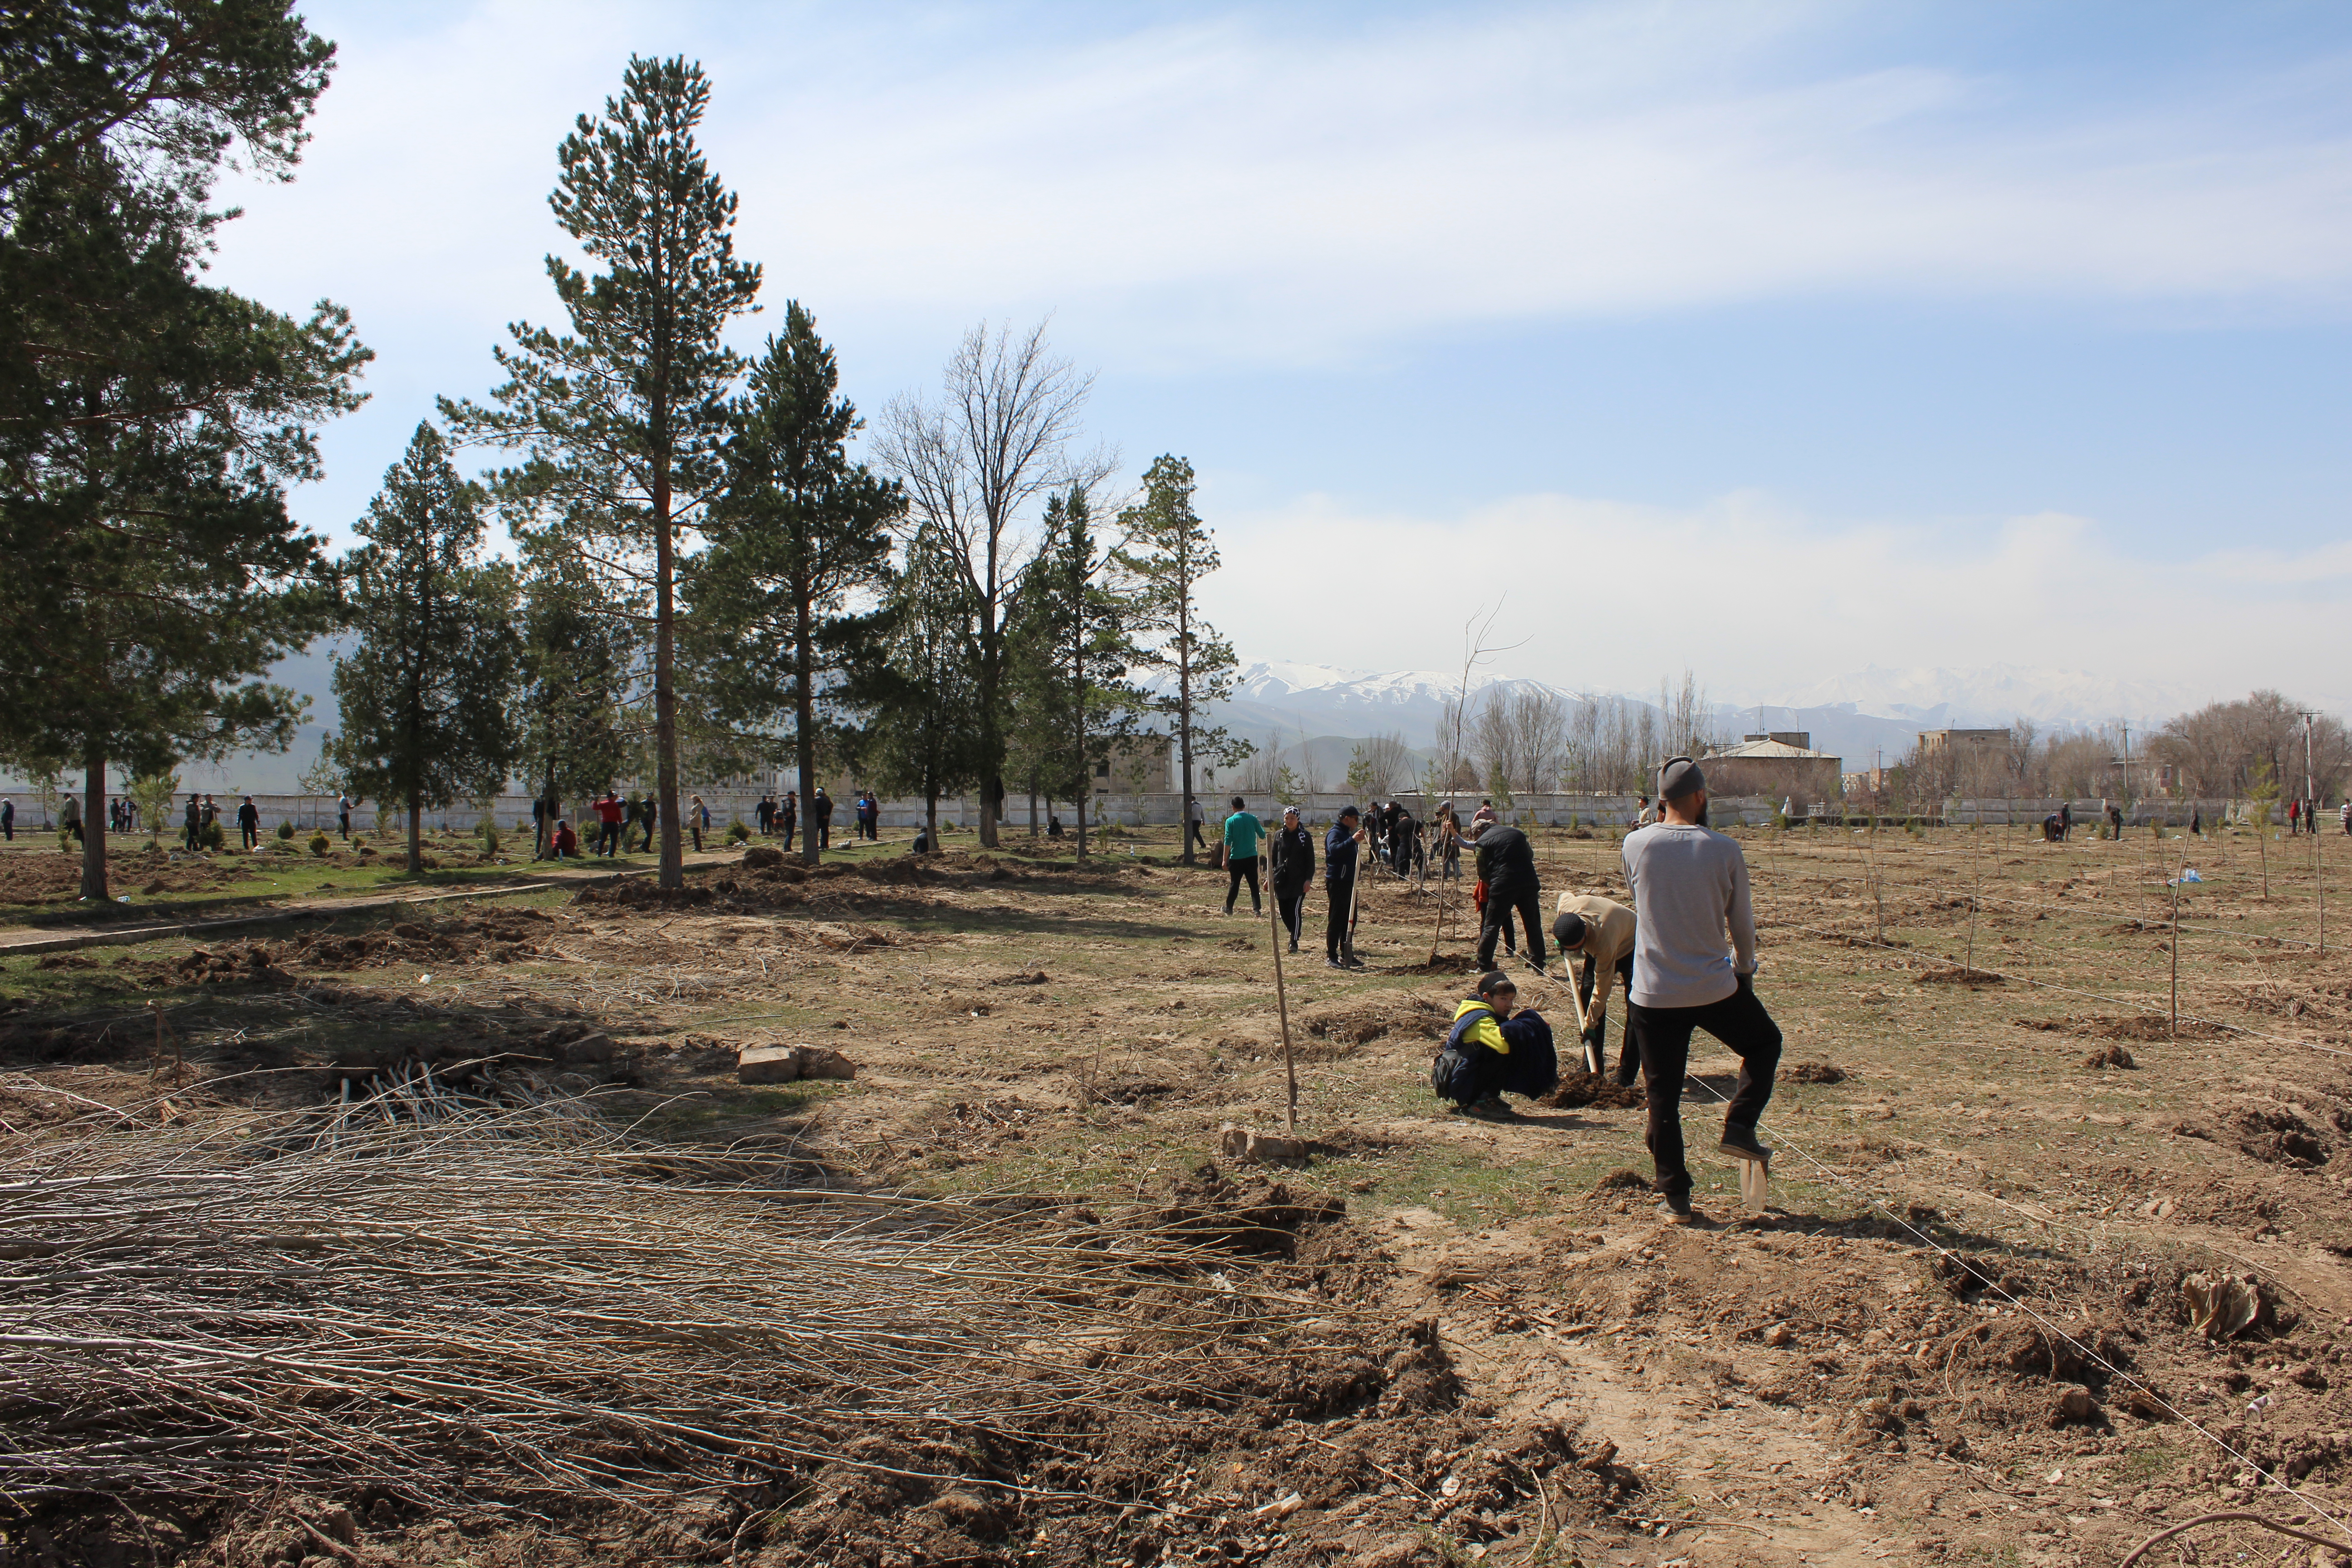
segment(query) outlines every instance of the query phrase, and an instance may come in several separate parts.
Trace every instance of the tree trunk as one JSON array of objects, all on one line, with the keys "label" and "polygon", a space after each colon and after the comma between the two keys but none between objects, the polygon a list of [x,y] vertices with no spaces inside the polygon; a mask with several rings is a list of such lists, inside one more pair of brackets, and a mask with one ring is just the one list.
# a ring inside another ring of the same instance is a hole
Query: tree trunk
[{"label": "tree trunk", "polygon": [[666,889],[682,887],[683,851],[678,801],[676,696],[674,685],[674,546],[670,519],[670,489],[666,461],[657,454],[653,501],[656,550],[656,626],[655,684],[657,765],[656,792],[660,835],[658,885]]},{"label": "tree trunk", "polygon": [[814,701],[812,690],[814,658],[810,644],[813,614],[812,595],[805,584],[795,582],[795,762],[799,772],[800,823],[803,835],[803,858],[804,864],[813,868],[820,863],[819,825],[814,789]]},{"label": "tree trunk", "polygon": [[928,853],[936,854],[940,850],[938,820],[939,788],[937,773],[933,771],[927,775],[925,789],[926,809],[926,841],[929,846]]},{"label": "tree trunk", "polygon": [[1029,817],[1029,836],[1034,841],[1041,837],[1039,797],[1040,782],[1037,769],[1033,765],[1028,781]]},{"label": "tree trunk", "polygon": [[410,875],[420,874],[423,868],[421,862],[421,794],[412,787],[407,798],[407,837],[406,869]]},{"label": "tree trunk", "polygon": [[1076,801],[1076,859],[1083,863],[1087,858],[1087,795],[1083,782]]},{"label": "tree trunk", "polygon": [[1182,862],[1188,866],[1194,864],[1192,816],[1193,778],[1193,755],[1192,735],[1191,642],[1189,630],[1190,581],[1188,573],[1180,574],[1178,607],[1178,669],[1179,733],[1181,781],[1180,813],[1181,820]]},{"label": "tree trunk", "polygon": [[102,748],[94,740],[86,747],[83,810],[84,822],[80,891],[82,898],[100,904],[110,901],[106,872],[105,759]]}]

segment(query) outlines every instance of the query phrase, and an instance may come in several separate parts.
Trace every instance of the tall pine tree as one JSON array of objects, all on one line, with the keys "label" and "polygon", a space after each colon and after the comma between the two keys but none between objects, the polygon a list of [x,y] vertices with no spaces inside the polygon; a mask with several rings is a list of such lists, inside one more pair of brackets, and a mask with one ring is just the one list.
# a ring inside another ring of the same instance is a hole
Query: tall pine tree
[{"label": "tall pine tree", "polygon": [[286,515],[285,489],[319,473],[314,427],[360,401],[352,383],[368,356],[332,305],[298,321],[199,280],[213,230],[229,215],[207,207],[214,177],[231,155],[260,173],[289,178],[333,55],[284,4],[265,0],[139,0],[0,9],[0,755],[69,765],[79,773],[84,802],[83,896],[105,900],[106,771],[110,761],[160,775],[178,758],[288,743],[304,700],[257,678],[332,621],[331,583],[322,542]]},{"label": "tall pine tree", "polygon": [[345,563],[355,646],[333,660],[332,680],[343,727],[333,742],[333,759],[358,793],[406,810],[408,871],[420,872],[423,809],[501,791],[517,755],[517,735],[510,710],[521,643],[514,626],[515,579],[507,564],[481,561],[483,492],[460,477],[448,459],[446,442],[430,425],[421,425],[356,530],[364,541]]},{"label": "tall pine tree", "polygon": [[[710,547],[696,565],[689,587],[698,707],[725,731],[714,746],[740,759],[772,757],[779,744],[793,749],[802,802],[814,800],[820,731],[858,674],[880,658],[881,595],[890,579],[891,528],[905,510],[899,488],[849,459],[848,442],[862,424],[852,403],[837,395],[838,375],[834,352],[817,336],[811,314],[794,301],[787,303],[785,331],[769,339],[739,403],[739,430],[728,449],[730,485],[705,523]],[[814,866],[821,854],[816,813],[803,809],[803,858]]]},{"label": "tall pine tree", "polygon": [[1232,646],[1201,617],[1198,584],[1219,567],[1220,558],[1210,531],[1193,509],[1194,475],[1189,460],[1163,455],[1145,472],[1143,496],[1122,513],[1119,521],[1128,539],[1113,557],[1137,585],[1138,630],[1158,639],[1142,647],[1135,661],[1138,667],[1160,672],[1164,682],[1152,706],[1172,721],[1179,746],[1185,827],[1183,858],[1190,865],[1195,855],[1189,823],[1196,760],[1228,765],[1251,754],[1252,745],[1202,718],[1204,708],[1231,697],[1238,664]]},{"label": "tall pine tree", "polygon": [[1048,800],[1066,799],[1075,803],[1077,858],[1088,857],[1087,809],[1097,767],[1108,760],[1113,745],[1134,733],[1147,698],[1126,679],[1136,653],[1128,626],[1130,601],[1110,579],[1111,558],[1094,535],[1087,490],[1076,486],[1048,500],[1038,552],[1025,568],[1015,603],[1013,678],[1016,754],[1028,764]]},{"label": "tall pine tree", "polygon": [[520,323],[497,359],[510,379],[493,392],[493,406],[444,401],[444,415],[464,435],[527,454],[528,462],[498,477],[503,493],[562,515],[592,557],[607,562],[652,600],[654,731],[662,887],[682,885],[683,858],[678,806],[679,716],[676,674],[681,542],[725,484],[730,391],[743,363],[719,339],[732,318],[753,310],[761,270],[732,251],[737,199],[710,170],[694,137],[709,106],[709,84],[698,63],[631,58],[620,98],[607,100],[601,121],[583,115],[558,152],[562,173],[550,202],[559,223],[605,271],[589,274],[551,255],[545,265],[573,329],[569,337]]}]

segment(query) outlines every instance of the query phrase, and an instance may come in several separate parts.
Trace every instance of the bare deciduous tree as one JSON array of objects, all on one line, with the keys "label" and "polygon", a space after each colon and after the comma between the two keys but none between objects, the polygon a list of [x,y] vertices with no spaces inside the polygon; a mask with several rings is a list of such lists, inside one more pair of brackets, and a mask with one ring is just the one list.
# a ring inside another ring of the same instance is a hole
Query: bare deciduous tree
[{"label": "bare deciduous tree", "polygon": [[1518,773],[1517,733],[1511,718],[1509,696],[1500,685],[1489,687],[1469,726],[1471,753],[1476,763],[1480,786],[1489,793],[1508,798],[1514,778]]},{"label": "bare deciduous tree", "polygon": [[1513,698],[1510,716],[1515,736],[1515,769],[1511,782],[1514,792],[1528,794],[1550,793],[1559,782],[1568,728],[1567,705],[1556,692],[1532,688],[1520,690]]},{"label": "bare deciduous tree", "polygon": [[969,331],[946,367],[940,402],[905,395],[892,400],[882,412],[876,446],[878,465],[903,483],[909,501],[909,527],[928,529],[953,552],[976,612],[975,671],[982,801],[980,827],[982,844],[994,847],[1004,797],[1006,634],[1008,602],[1018,575],[1024,542],[1016,532],[1023,511],[1051,489],[1099,485],[1115,468],[1115,457],[1098,451],[1080,458],[1072,452],[1093,378],[1050,353],[1043,322],[1016,337],[1007,326],[992,333],[985,321]]},{"label": "bare deciduous tree", "polygon": [[1400,733],[1392,732],[1367,739],[1353,748],[1349,776],[1351,789],[1375,798],[1386,798],[1412,778],[1417,762]]}]

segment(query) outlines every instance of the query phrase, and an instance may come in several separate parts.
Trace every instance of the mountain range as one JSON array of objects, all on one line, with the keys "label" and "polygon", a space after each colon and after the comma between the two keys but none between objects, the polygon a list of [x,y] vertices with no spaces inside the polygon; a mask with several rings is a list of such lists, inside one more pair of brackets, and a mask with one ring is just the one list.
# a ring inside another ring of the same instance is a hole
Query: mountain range
[{"label": "mountain range", "polygon": [[[1849,772],[1904,753],[1922,729],[2002,727],[2021,717],[2045,730],[2157,722],[2210,699],[2205,693],[2081,672],[2000,665],[1971,669],[1869,668],[1751,703],[1710,702],[1716,731],[1723,735],[1793,731],[1810,732],[1813,748],[1840,756]],[[1243,669],[1230,700],[1213,708],[1210,718],[1265,749],[1272,740],[1286,752],[1305,744],[1318,771],[1338,777],[1356,738],[1393,732],[1418,751],[1435,747],[1445,702],[1465,689],[1462,675],[1414,670],[1376,672],[1291,661],[1258,661]],[[1466,684],[1474,707],[1494,691],[1542,690],[1573,700],[1584,695],[1546,681],[1473,672]],[[1598,692],[1591,695],[1657,709],[1654,694]]]},{"label": "mountain range", "polygon": [[[2046,730],[2130,722],[2136,730],[2210,700],[2213,694],[2093,673],[2000,665],[1972,668],[1873,667],[1743,704],[1710,703],[1717,733],[1729,737],[1765,730],[1809,731],[1814,749],[1841,756],[1848,772],[1903,755],[1922,728],[2003,726],[2022,716]],[[1371,671],[1293,661],[1265,660],[1245,667],[1229,700],[1214,705],[1205,716],[1265,751],[1273,749],[1301,770],[1337,789],[1357,740],[1393,732],[1416,751],[1433,752],[1445,701],[1464,688],[1461,674],[1421,670]],[[297,774],[317,757],[320,730],[335,726],[324,645],[279,665],[271,677],[314,699],[292,751],[283,755],[238,755],[217,766],[193,763],[182,767],[185,788],[291,791]],[[1473,672],[1467,684],[1474,704],[1494,690],[1538,689],[1574,700],[1582,694],[1543,680]],[[1655,693],[1592,693],[1656,709]]]}]

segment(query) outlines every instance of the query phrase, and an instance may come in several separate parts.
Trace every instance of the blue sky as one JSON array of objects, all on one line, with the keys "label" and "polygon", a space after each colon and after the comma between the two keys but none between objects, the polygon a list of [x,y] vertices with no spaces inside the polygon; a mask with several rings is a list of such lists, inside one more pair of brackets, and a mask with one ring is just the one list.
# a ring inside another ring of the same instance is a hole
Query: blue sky
[{"label": "blue sky", "polygon": [[1388,668],[1455,663],[1464,617],[1507,590],[1507,626],[1526,642],[1495,668],[1579,688],[1643,689],[1685,663],[1733,700],[1791,700],[1863,666],[2033,666],[2149,680],[2189,701],[2273,683],[2338,704],[2352,569],[2352,10],[2323,5],[1307,6],[332,5],[308,10],[343,60],[296,184],[242,191],[216,276],[284,308],[335,297],[379,353],[372,405],[329,437],[330,479],[298,499],[306,521],[341,537],[435,394],[480,395],[506,321],[551,315],[541,258],[560,240],[543,203],[571,116],[600,106],[631,49],[700,57],[716,79],[706,147],[742,198],[741,248],[768,265],[767,301],[809,303],[863,406],[927,386],[965,326],[1050,314],[1060,351],[1098,374],[1091,424],[1138,471],[1162,450],[1191,456],[1228,557],[1208,606],[1244,656]]}]

